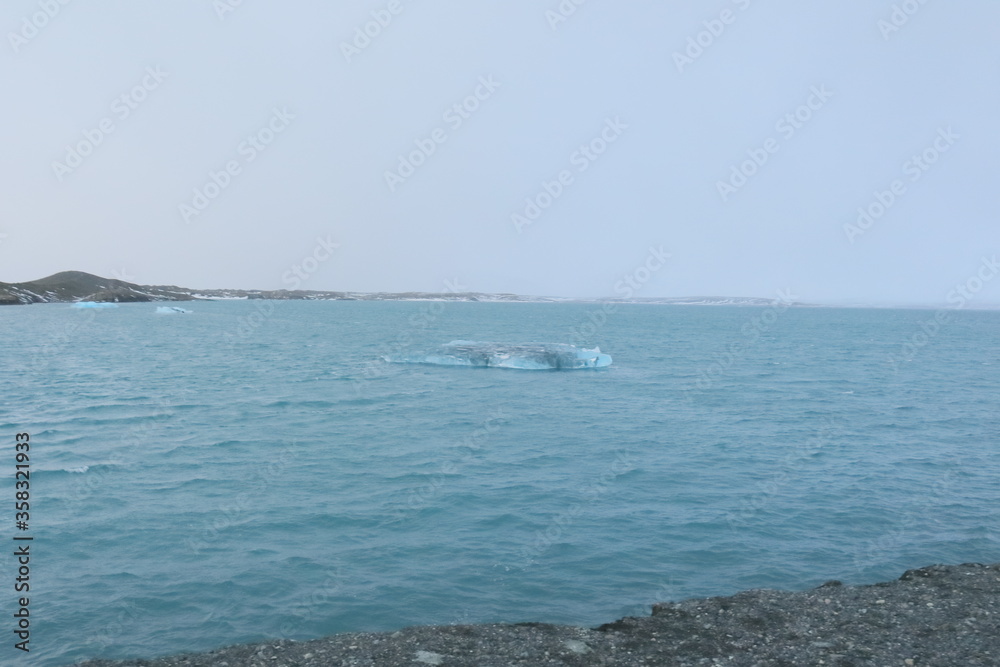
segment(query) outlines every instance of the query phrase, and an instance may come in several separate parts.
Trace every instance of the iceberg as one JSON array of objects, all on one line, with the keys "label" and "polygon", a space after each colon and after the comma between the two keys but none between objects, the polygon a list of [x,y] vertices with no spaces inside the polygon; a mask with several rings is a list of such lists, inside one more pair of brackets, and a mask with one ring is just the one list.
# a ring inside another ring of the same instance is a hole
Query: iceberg
[{"label": "iceberg", "polygon": [[81,302],[76,302],[72,304],[73,308],[85,309],[89,308],[98,309],[117,308],[119,304],[111,302],[95,302],[83,301]]},{"label": "iceberg", "polygon": [[155,309],[157,314],[168,314],[187,313],[191,313],[192,311],[184,308],[171,306],[159,306]]},{"label": "iceberg", "polygon": [[612,363],[611,357],[601,352],[599,347],[587,349],[564,343],[527,343],[513,344],[457,340],[441,346],[433,352],[423,354],[387,356],[383,357],[389,363],[416,363],[438,365],[506,368],[528,370],[563,370],[607,367]]}]

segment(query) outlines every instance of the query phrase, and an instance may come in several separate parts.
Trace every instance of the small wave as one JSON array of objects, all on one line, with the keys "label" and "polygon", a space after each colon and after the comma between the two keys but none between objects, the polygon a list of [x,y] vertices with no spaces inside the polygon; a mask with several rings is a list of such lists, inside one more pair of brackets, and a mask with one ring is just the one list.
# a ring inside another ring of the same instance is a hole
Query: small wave
[{"label": "small wave", "polygon": [[280,399],[261,405],[262,409],[300,408],[331,409],[336,407],[337,403],[325,400]]},{"label": "small wave", "polygon": [[32,475],[52,475],[56,476],[67,475],[79,475],[99,473],[106,471],[115,470],[122,467],[122,463],[109,463],[98,463],[84,464],[75,466],[57,467],[48,468],[44,467],[32,468]]}]

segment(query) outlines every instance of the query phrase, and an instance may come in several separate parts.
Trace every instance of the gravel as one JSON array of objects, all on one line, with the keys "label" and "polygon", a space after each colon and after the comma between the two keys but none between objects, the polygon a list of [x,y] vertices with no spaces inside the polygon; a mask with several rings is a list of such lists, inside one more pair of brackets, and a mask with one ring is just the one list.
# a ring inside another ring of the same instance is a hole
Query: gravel
[{"label": "gravel", "polygon": [[393,633],[354,633],[301,642],[283,640],[227,647],[207,653],[121,661],[93,660],[78,664],[82,667],[264,667],[391,666],[496,667],[513,665],[562,666],[664,666],[789,667],[828,665],[835,667],[885,666],[1000,667],[1000,563],[992,564],[935,565],[905,572],[898,580],[866,586],[845,586],[834,580],[808,591],[749,590],[735,595],[657,604],[649,617],[629,617],[592,629],[536,623],[412,627]]}]

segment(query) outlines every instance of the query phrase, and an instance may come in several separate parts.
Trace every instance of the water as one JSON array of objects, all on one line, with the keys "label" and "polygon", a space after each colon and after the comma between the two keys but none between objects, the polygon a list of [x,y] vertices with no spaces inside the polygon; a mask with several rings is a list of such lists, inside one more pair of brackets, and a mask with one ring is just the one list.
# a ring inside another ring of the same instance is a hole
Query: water
[{"label": "water", "polygon": [[[1,495],[13,496],[13,434],[31,433],[31,657],[3,646],[4,664],[61,665],[89,657],[146,657],[277,637],[304,639],[345,631],[390,630],[410,625],[530,620],[592,625],[647,612],[652,601],[729,594],[749,587],[806,588],[832,578],[860,584],[898,576],[903,570],[937,562],[1000,561],[1000,453],[1000,312],[954,312],[934,331],[932,311],[648,306],[618,306],[614,313],[586,304],[242,301],[192,304],[193,314],[157,315],[153,304],[125,304],[113,310],[75,310],[60,304],[0,308],[4,383],[0,435],[6,443]],[[601,347],[615,362],[605,369],[541,371],[386,364],[380,358],[458,339],[507,342],[546,341]],[[12,548],[0,560],[8,643],[15,599]],[[13,511],[5,501],[4,537],[12,545]]]}]

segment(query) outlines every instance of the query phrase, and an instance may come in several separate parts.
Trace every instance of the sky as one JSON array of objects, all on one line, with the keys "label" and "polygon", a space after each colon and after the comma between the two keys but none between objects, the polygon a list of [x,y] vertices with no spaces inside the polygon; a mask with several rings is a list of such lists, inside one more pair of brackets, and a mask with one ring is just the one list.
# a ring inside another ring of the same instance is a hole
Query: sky
[{"label": "sky", "polygon": [[997,176],[1000,142],[1000,4],[992,0],[807,3],[795,1],[512,0],[457,3],[399,0],[348,2],[233,0],[132,1],[6,0],[0,9],[0,88],[5,98],[0,126],[0,282],[20,282],[71,269],[148,284],[209,288],[495,292],[574,297],[626,296],[661,297],[708,295],[777,298],[780,292],[810,303],[942,304],[961,286],[975,305],[1000,304]]}]

